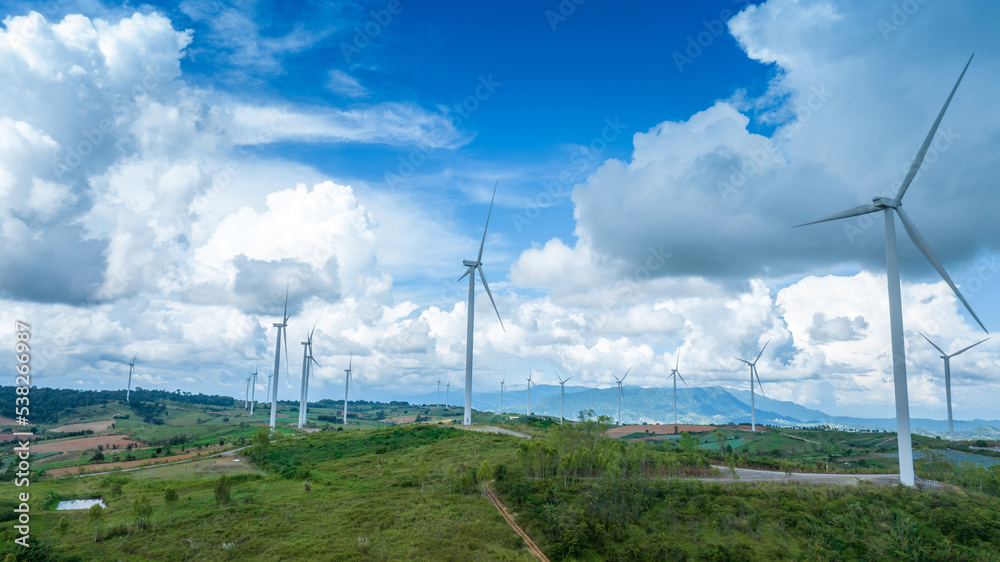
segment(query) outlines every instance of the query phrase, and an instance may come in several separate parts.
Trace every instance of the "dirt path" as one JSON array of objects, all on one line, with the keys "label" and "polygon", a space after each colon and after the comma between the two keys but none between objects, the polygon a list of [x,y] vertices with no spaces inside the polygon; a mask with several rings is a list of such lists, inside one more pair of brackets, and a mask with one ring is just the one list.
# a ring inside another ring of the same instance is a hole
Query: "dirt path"
[{"label": "dirt path", "polygon": [[792,435],[785,433],[780,433],[780,435],[800,440],[818,445],[820,445],[820,443],[819,442],[803,438],[798,436]]},{"label": "dirt path", "polygon": [[754,482],[796,482],[822,484],[855,485],[862,481],[865,481],[881,485],[899,485],[899,474],[835,474],[813,473],[794,473],[788,474],[784,472],[739,468],[735,468],[735,476],[730,468],[724,466],[712,465],[723,474],[718,478],[699,478],[698,480],[709,482],[724,482],[731,481]]},{"label": "dirt path", "polygon": [[497,509],[503,517],[507,523],[517,534],[521,536],[530,552],[542,562],[550,562],[544,553],[530,537],[516,522],[512,514],[506,508],[496,495],[490,486],[491,482],[483,486],[484,494]]}]

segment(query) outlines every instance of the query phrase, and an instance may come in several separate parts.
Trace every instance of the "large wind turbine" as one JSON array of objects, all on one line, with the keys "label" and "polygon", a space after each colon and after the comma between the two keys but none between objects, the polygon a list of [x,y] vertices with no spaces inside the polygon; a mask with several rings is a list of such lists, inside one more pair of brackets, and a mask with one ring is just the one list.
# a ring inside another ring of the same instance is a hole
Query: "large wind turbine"
[{"label": "large wind turbine", "polygon": [[974,347],[988,340],[989,338],[981,340],[969,346],[949,355],[940,347],[933,342],[922,333],[917,332],[936,349],[941,353],[941,357],[944,361],[944,367],[946,391],[947,404],[949,427],[950,440],[954,440],[954,432],[952,412],[951,385],[950,384],[950,359],[965,352]]},{"label": "large wind turbine", "polygon": [[478,255],[476,261],[464,260],[463,265],[467,266],[467,271],[457,280],[460,281],[469,275],[468,327],[467,332],[466,372],[465,391],[465,405],[463,425],[467,426],[471,425],[471,403],[472,381],[473,347],[475,288],[475,275],[477,270],[499,320],[502,328],[506,332],[482,269],[482,257],[486,234],[496,191],[496,184],[494,190]]},{"label": "large wind turbine", "polygon": [[612,375],[615,379],[618,387],[618,424],[616,425],[621,425],[621,403],[623,396],[623,390],[622,386],[623,382],[627,376],[630,371],[630,368],[620,379],[612,373]]},{"label": "large wind turbine", "polygon": [[300,402],[299,411],[298,428],[303,428],[306,424],[306,420],[308,400],[308,387],[312,364],[319,366],[318,362],[312,357],[312,340],[315,329],[315,323],[313,329],[308,333],[307,341],[301,342],[304,347],[302,379],[300,393]]},{"label": "large wind turbine", "polygon": [[564,420],[563,413],[564,391],[564,384],[574,377],[571,376],[566,379],[562,379],[557,370],[553,368],[559,380],[560,388],[560,424],[563,424]]},{"label": "large wind turbine", "polygon": [[675,368],[671,372],[670,376],[673,378],[673,391],[674,413],[674,424],[678,424],[677,417],[677,386],[676,384],[678,376],[684,384],[689,388],[690,388],[679,372],[679,348],[676,355]]},{"label": "large wind turbine", "polygon": [[130,402],[130,395],[131,381],[137,356],[137,352],[133,358],[132,362],[129,365],[130,368],[128,382],[126,398],[126,402]]},{"label": "large wind turbine", "polygon": [[737,357],[738,360],[748,365],[750,370],[751,410],[751,430],[756,432],[755,425],[755,408],[754,379],[756,377],[758,387],[760,387],[762,396],[764,395],[763,391],[756,368],[756,364],[769,343],[769,339],[763,347],[757,357],[753,362],[743,359]]},{"label": "large wind turbine", "polygon": [[886,197],[875,197],[872,203],[856,207],[807,224],[811,224],[883,211],[885,223],[887,274],[897,425],[897,441],[899,452],[900,480],[903,485],[915,486],[914,478],[904,344],[904,336],[899,277],[896,249],[894,214],[898,215],[908,236],[950,287],[972,316],[985,331],[985,327],[975,314],[927,243],[901,206],[902,199],[921,166],[927,151],[939,125],[971,61],[970,57],[913,161],[894,199]]},{"label": "large wind turbine", "polygon": [[351,350],[349,361],[349,367],[345,371],[345,395],[344,400],[343,421],[343,425],[347,425],[347,407],[349,387],[352,372],[353,354],[353,350]]},{"label": "large wind turbine", "polygon": [[[283,333],[287,326],[288,317],[287,310],[288,290],[286,285],[286,295],[282,322],[273,324],[273,327],[278,328],[277,333],[273,380],[271,387],[271,394],[270,421],[269,425],[271,434],[274,434],[276,426],[277,392],[279,378],[280,354]],[[286,350],[286,359],[287,357],[287,334],[285,338]]]}]

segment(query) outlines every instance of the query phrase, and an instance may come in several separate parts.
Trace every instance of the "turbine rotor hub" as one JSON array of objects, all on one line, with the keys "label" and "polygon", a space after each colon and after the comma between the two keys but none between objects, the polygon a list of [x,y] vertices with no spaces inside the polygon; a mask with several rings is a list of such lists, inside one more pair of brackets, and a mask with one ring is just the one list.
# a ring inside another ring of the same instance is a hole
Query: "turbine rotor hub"
[{"label": "turbine rotor hub", "polygon": [[900,206],[901,202],[891,198],[878,196],[878,197],[873,198],[873,206],[883,209],[890,208],[896,208]]}]

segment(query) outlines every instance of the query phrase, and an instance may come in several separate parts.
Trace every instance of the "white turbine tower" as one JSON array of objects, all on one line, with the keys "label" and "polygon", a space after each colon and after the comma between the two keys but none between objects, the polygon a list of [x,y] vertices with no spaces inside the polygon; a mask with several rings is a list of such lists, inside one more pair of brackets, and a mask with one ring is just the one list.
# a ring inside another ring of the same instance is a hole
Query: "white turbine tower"
[{"label": "white turbine tower", "polygon": [[675,368],[672,370],[670,375],[673,379],[673,392],[674,414],[674,424],[678,424],[677,417],[677,386],[676,384],[678,376],[686,387],[690,388],[679,372],[679,348],[676,354]]},{"label": "white turbine tower", "polygon": [[527,380],[527,399],[526,416],[530,416],[530,393],[531,385],[534,384],[537,386],[537,384],[533,382],[532,378],[533,374],[530,365],[529,361],[529,376]]},{"label": "white turbine tower", "polygon": [[137,352],[133,358],[132,362],[129,365],[130,368],[129,373],[128,383],[126,397],[126,402],[130,402],[130,394],[131,382],[135,364],[137,356]]},{"label": "white turbine tower", "polygon": [[450,379],[446,384],[446,403],[445,410],[451,409],[450,408]]},{"label": "white turbine tower", "polygon": [[875,197],[872,203],[856,207],[807,224],[811,224],[879,212],[883,212],[885,224],[888,293],[897,425],[897,440],[899,452],[900,480],[903,485],[915,486],[914,476],[907,389],[904,338],[899,276],[896,249],[894,214],[899,216],[907,235],[950,287],[972,316],[985,331],[985,327],[975,314],[927,243],[901,206],[902,199],[920,168],[938,127],[972,59],[970,57],[913,161],[894,199],[886,197]]},{"label": "white turbine tower", "polygon": [[437,407],[440,408],[440,381],[441,383],[440,376],[437,381]]},{"label": "white turbine tower", "polygon": [[344,401],[343,418],[343,425],[347,425],[347,408],[349,388],[350,381],[352,373],[353,353],[352,349],[350,353],[349,363],[349,367],[345,371],[345,394]]},{"label": "white turbine tower", "polygon": [[[273,380],[270,396],[271,400],[269,425],[271,434],[275,434],[276,425],[277,391],[279,378],[280,354],[283,333],[287,326],[288,317],[287,310],[288,290],[286,285],[286,295],[282,322],[273,324],[273,327],[278,328],[277,333]],[[287,361],[287,336],[285,337],[286,353],[286,363]]]},{"label": "white turbine tower", "polygon": [[308,401],[308,392],[309,378],[313,363],[319,368],[319,365],[312,356],[312,340],[315,329],[315,323],[313,329],[308,333],[307,341],[301,342],[304,347],[303,364],[302,379],[300,393],[300,402],[299,411],[298,428],[302,428],[306,425],[306,421]]},{"label": "white turbine tower", "polygon": [[250,375],[253,379],[250,389],[250,416],[252,417],[254,411],[255,399],[255,388],[257,383],[258,369],[259,365],[255,365],[255,371]]},{"label": "white turbine tower", "polygon": [[244,409],[249,410],[250,406],[250,382],[252,378],[252,373],[248,377],[245,392],[245,404]]},{"label": "white turbine tower", "polygon": [[564,384],[574,377],[571,376],[566,379],[562,379],[557,370],[553,369],[555,372],[559,380],[560,388],[560,424],[563,424],[564,420],[563,414],[564,392]]},{"label": "white turbine tower", "polygon": [[503,398],[505,383],[505,378],[506,370],[505,368],[504,376],[502,379],[501,383],[500,404],[500,413],[502,416],[503,412]]},{"label": "white turbine tower", "polygon": [[618,390],[618,421],[617,425],[621,426],[621,402],[623,398],[623,391],[622,384],[630,371],[630,367],[620,379],[612,373],[612,375],[615,379],[617,384]]},{"label": "white turbine tower", "polygon": [[763,391],[756,368],[756,364],[769,343],[769,339],[763,347],[757,357],[753,362],[744,359],[736,358],[740,361],[748,365],[750,370],[751,410],[751,430],[756,432],[755,425],[755,408],[754,379],[756,376],[757,383],[760,388],[762,396],[764,395]]},{"label": "white turbine tower", "polygon": [[267,374],[268,384],[267,391],[266,393],[268,405],[270,406],[271,398],[270,400],[271,392],[270,393],[271,386],[271,380],[273,376],[272,372]]},{"label": "white turbine tower", "polygon": [[486,234],[496,191],[496,184],[494,190],[478,255],[476,261],[464,260],[463,264],[469,269],[457,280],[460,281],[469,275],[468,327],[467,332],[466,371],[465,392],[465,407],[463,425],[471,426],[471,403],[472,381],[473,347],[475,288],[475,275],[477,270],[500,322],[502,329],[506,332],[482,269],[482,257]]},{"label": "white turbine tower", "polygon": [[941,357],[944,361],[944,367],[946,391],[947,404],[949,428],[950,440],[954,441],[954,432],[952,410],[951,388],[950,381],[950,359],[965,352],[974,347],[988,340],[989,338],[981,340],[969,346],[949,355],[940,347],[933,342],[922,333],[917,332],[936,349],[941,353]]}]

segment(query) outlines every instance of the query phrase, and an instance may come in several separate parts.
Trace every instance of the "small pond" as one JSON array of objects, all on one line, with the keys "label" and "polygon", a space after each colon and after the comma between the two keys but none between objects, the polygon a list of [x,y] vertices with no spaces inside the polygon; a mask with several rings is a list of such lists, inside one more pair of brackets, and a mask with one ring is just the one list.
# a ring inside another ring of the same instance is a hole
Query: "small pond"
[{"label": "small pond", "polygon": [[77,500],[60,501],[55,510],[77,510],[88,509],[94,505],[99,505],[103,508],[107,507],[103,500],[99,499],[81,499]]}]

